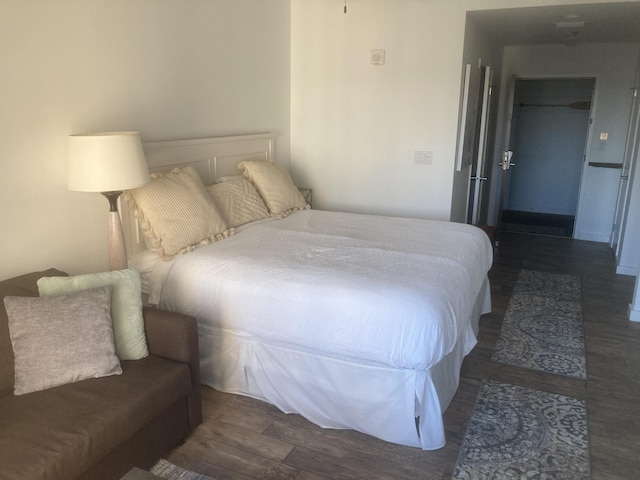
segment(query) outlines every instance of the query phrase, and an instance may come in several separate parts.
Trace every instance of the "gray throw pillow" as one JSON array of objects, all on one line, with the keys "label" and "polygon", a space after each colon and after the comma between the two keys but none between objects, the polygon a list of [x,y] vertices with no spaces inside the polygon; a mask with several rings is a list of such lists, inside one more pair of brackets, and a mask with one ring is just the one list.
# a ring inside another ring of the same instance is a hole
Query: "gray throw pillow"
[{"label": "gray throw pillow", "polygon": [[4,302],[7,313],[9,330],[15,359],[15,376],[14,395],[20,395],[90,378],[94,378],[123,373],[115,350],[112,323],[110,314],[111,286],[53,297],[5,297]]}]

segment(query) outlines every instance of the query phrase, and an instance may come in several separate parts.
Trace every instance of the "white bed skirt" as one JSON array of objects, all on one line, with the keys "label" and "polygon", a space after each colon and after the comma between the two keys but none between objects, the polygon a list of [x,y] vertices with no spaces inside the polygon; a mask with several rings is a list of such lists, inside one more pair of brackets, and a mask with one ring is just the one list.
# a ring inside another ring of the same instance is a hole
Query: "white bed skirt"
[{"label": "white bed skirt", "polygon": [[490,286],[486,280],[477,298],[469,328],[461,334],[454,349],[439,363],[427,371],[394,368],[329,357],[318,352],[298,350],[288,345],[265,342],[255,337],[204,325],[199,326],[202,383],[221,391],[245,395],[266,401],[276,406],[285,413],[298,413],[316,425],[327,428],[349,428],[394,443],[430,450],[441,448],[446,443],[442,416],[458,388],[462,360],[476,344],[479,316],[491,310]]}]

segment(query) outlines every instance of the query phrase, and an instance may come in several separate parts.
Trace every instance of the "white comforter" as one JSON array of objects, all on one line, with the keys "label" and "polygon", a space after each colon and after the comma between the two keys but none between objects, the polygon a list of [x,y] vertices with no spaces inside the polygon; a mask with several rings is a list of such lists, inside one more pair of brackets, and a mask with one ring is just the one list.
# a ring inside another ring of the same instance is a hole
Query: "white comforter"
[{"label": "white comforter", "polygon": [[356,359],[360,362],[423,370],[433,366],[452,350],[460,334],[466,331],[473,306],[492,262],[492,248],[485,233],[474,227],[455,223],[307,210],[280,219],[254,224],[231,237],[177,257],[171,266],[162,290],[159,306],[196,316],[201,325],[229,330],[337,358]]}]

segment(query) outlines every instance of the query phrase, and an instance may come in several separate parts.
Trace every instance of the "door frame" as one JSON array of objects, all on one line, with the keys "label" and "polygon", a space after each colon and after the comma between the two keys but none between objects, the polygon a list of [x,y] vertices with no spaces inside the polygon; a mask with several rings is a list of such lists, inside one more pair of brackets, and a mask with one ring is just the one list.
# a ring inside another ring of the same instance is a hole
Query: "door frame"
[{"label": "door frame", "polygon": [[[502,139],[502,144],[498,148],[495,155],[497,163],[501,163],[502,153],[507,148],[511,140],[511,127],[513,120],[513,107],[515,88],[515,81],[520,80],[592,79],[594,83],[589,122],[585,143],[584,156],[580,176],[573,237],[576,238],[581,217],[584,185],[586,181],[588,160],[591,156],[591,151],[593,132],[593,126],[597,113],[599,79],[597,74],[582,73],[578,74],[531,74],[521,75],[514,73],[505,79],[505,104],[501,107],[505,114],[500,125],[498,125],[497,130],[505,132]],[[497,243],[499,243],[502,219],[502,207],[504,203],[504,188],[508,172],[499,167],[498,173],[501,178],[491,179],[492,184],[498,185],[497,200],[495,211]],[[508,90],[510,85],[514,85],[513,91]],[[492,174],[496,175],[496,170],[491,170]]]},{"label": "door frame", "polygon": [[479,223],[479,218],[482,210],[487,207],[482,204],[483,192],[487,178],[487,151],[489,128],[492,113],[491,109],[492,103],[492,87],[494,71],[490,65],[481,65],[480,70],[479,101],[480,113],[479,124],[477,127],[478,138],[474,148],[474,157],[472,160],[469,183],[469,194],[467,212],[467,222],[476,225]]},{"label": "door frame", "polygon": [[639,53],[638,62],[638,70],[636,74],[630,119],[626,142],[617,203],[611,238],[609,245],[613,249],[617,264],[619,264],[624,241],[627,213],[631,191],[632,178],[631,176],[634,172],[634,165],[640,149],[640,55]]}]

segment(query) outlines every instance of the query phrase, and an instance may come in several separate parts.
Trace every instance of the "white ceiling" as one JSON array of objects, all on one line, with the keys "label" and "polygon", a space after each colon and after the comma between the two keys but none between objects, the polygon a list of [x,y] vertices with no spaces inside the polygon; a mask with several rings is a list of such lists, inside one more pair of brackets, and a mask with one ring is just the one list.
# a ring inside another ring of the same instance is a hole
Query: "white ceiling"
[{"label": "white ceiling", "polygon": [[[611,3],[550,6],[474,11],[468,11],[468,18],[503,45],[577,44],[582,43],[613,43],[640,42],[640,1]],[[585,22],[583,27],[556,28],[556,23],[571,23],[573,22]]]}]

